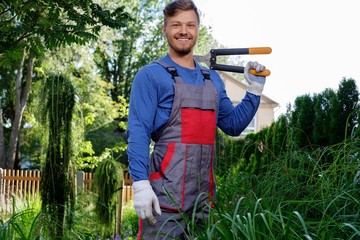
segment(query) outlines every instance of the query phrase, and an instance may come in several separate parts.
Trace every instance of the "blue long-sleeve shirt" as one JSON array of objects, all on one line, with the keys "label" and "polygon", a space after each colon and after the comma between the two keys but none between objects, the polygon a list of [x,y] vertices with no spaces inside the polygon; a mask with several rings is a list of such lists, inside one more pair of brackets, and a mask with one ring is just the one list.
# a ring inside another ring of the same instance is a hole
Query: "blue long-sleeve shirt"
[{"label": "blue long-sleeve shirt", "polygon": [[[129,110],[127,136],[128,146],[127,151],[129,162],[129,167],[130,173],[134,181],[143,180],[147,180],[149,176],[148,170],[149,166],[149,147],[151,139],[151,133],[155,132],[161,128],[169,119],[172,107],[174,96],[173,80],[171,74],[166,71],[164,67],[156,63],[152,63],[139,70],[134,79],[131,91]],[[210,77],[217,91],[218,100],[217,119],[217,126],[225,133],[232,136],[238,136],[248,125],[253,118],[258,108],[260,101],[260,97],[247,92],[241,102],[235,108],[227,95],[224,84],[220,76],[216,71],[210,70]],[[177,64],[167,55],[160,60],[165,62],[169,65],[175,67],[185,83],[194,84],[204,84],[204,78],[200,70],[200,66],[196,63],[196,69],[191,69],[185,68]]]}]

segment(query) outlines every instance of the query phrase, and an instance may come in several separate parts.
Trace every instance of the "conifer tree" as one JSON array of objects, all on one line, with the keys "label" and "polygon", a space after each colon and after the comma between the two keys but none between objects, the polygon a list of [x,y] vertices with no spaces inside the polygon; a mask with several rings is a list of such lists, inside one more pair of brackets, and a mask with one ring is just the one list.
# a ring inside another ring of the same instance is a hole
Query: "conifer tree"
[{"label": "conifer tree", "polygon": [[344,140],[345,136],[349,137],[354,129],[356,122],[356,112],[359,108],[359,93],[354,79],[347,79],[343,78],[339,85],[338,91],[336,93],[336,101],[333,102],[333,110],[331,113],[330,138],[331,144],[335,144],[340,142]]},{"label": "conifer tree", "polygon": [[315,145],[322,146],[329,146],[330,143],[329,138],[330,131],[331,113],[333,110],[332,102],[335,102],[336,98],[336,93],[331,89],[325,89],[323,92],[314,96],[314,103],[315,117],[313,125],[314,125],[312,137]]},{"label": "conifer tree", "polygon": [[306,147],[311,144],[311,140],[313,127],[314,117],[315,117],[313,99],[307,94],[296,98],[294,106],[294,112],[292,113],[291,122],[293,128],[295,132],[294,135],[294,140],[298,148]]},{"label": "conifer tree", "polygon": [[[48,219],[45,223],[48,230],[54,234],[57,239],[62,239],[64,228],[67,224],[71,225],[72,216],[66,215],[66,211],[71,214],[75,211],[67,211],[67,207],[72,207],[73,200],[69,197],[74,196],[71,192],[72,190],[71,185],[72,179],[70,166],[72,154],[72,144],[71,140],[72,132],[71,126],[73,110],[75,105],[75,89],[69,80],[61,76],[54,76],[46,79],[44,90],[43,112],[44,122],[48,127],[48,147],[45,164],[41,172],[41,177],[40,186],[42,202],[42,209]],[[64,221],[67,217],[67,222]]]}]

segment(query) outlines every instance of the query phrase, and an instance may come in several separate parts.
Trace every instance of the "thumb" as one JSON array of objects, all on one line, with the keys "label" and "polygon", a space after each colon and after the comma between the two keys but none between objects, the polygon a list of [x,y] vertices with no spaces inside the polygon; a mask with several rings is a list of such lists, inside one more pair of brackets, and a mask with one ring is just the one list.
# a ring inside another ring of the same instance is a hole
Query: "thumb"
[{"label": "thumb", "polygon": [[155,212],[159,215],[163,214],[161,212],[161,211],[158,199],[156,196],[153,200],[153,204]]},{"label": "thumb", "polygon": [[254,62],[250,61],[246,64],[244,72],[244,76],[248,83],[252,82],[251,81],[250,77],[249,76],[249,71],[251,68],[253,64],[253,63]]}]

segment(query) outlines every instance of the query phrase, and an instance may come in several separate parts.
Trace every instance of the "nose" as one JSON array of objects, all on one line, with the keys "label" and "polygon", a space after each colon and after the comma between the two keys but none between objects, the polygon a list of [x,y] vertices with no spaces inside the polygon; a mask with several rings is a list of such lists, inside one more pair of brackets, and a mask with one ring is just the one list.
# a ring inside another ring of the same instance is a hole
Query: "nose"
[{"label": "nose", "polygon": [[188,32],[187,27],[185,24],[183,25],[181,25],[179,32],[182,34],[186,34]]}]

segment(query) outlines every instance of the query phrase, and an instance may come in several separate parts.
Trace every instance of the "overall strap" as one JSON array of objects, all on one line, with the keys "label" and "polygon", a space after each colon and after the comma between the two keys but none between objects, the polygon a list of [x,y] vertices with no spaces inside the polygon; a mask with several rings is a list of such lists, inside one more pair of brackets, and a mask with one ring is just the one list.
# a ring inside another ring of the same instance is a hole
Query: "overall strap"
[{"label": "overall strap", "polygon": [[[158,61],[154,61],[154,62],[159,64],[165,68],[172,76],[172,77],[175,81],[176,82],[183,82],[182,78],[179,76],[175,67],[171,66],[166,63],[162,61],[156,60]],[[200,70],[204,78],[204,80],[211,80],[210,77],[210,72],[206,69],[204,67],[200,66],[201,69]]]},{"label": "overall strap", "polygon": [[204,80],[210,80],[211,82],[210,76],[210,72],[206,69],[201,66],[200,65],[202,74],[204,76]]},{"label": "overall strap", "polygon": [[166,63],[162,61],[156,60],[158,61],[154,61],[154,62],[159,64],[165,68],[172,76],[172,78],[173,78],[175,82],[183,82],[182,78],[179,76],[175,67],[171,66]]}]

